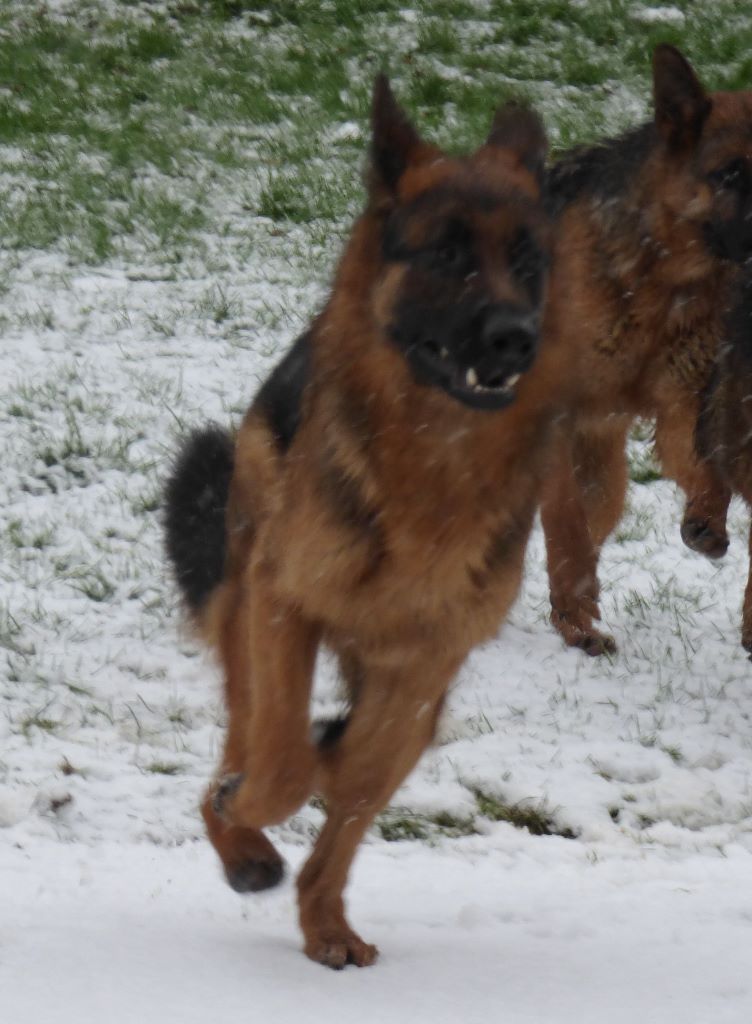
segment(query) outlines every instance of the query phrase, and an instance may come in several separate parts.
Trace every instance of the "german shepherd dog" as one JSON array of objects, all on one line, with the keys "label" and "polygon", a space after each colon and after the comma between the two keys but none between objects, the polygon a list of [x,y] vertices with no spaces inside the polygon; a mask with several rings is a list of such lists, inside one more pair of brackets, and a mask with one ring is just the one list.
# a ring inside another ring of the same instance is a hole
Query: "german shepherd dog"
[{"label": "german shepherd dog", "polygon": [[728,545],[725,522],[730,490],[717,466],[694,447],[696,421],[725,329],[725,312],[733,293],[740,263],[752,253],[752,93],[706,93],[686,59],[673,46],[658,45],[653,58],[655,120],[621,137],[565,155],[550,171],[548,183],[555,225],[546,330],[580,362],[582,376],[574,421],[561,434],[559,451],[541,508],[546,537],[553,621],[566,642],[595,655],[614,648],[613,640],[599,632],[597,561],[600,548],[622,513],[628,477],[625,449],[627,432],[637,416],[654,418],[656,447],[665,475],[676,481],[687,495],[681,535],[688,546],[712,559],[724,555]]},{"label": "german shepherd dog", "polygon": [[[216,427],[192,436],[179,459],[167,488],[167,547],[189,610],[222,658],[230,722],[218,778],[202,803],[206,826],[231,886],[240,892],[273,886],[282,877],[282,860],[260,829],[284,821],[315,792],[324,799],[328,818],[298,881],[300,919],[308,957],[333,968],[372,964],[378,952],[351,929],[344,916],[343,889],[362,835],[430,743],[447,689],[472,647],[493,636],[518,591],[527,537],[537,505],[554,410],[568,364],[549,342],[537,349],[550,240],[541,195],[547,141],[537,115],[513,103],[498,109],[486,143],[467,159],[451,158],[421,139],[380,76],[374,90],[368,204],[352,231],[325,308],[261,387],[234,440]],[[308,716],[314,660],[322,642],[336,654],[351,702],[350,714],[315,734]]]},{"label": "german shepherd dog", "polygon": [[[733,302],[728,312],[726,336],[719,352],[716,366],[705,394],[697,427],[697,445],[699,456],[710,460],[729,489],[741,495],[748,505],[752,506],[752,264],[747,263],[736,289]],[[752,530],[749,538],[750,566],[743,604],[741,640],[744,647],[752,658]],[[746,230],[752,234],[752,205],[747,214]],[[746,168],[748,187],[752,196],[752,173]]]}]

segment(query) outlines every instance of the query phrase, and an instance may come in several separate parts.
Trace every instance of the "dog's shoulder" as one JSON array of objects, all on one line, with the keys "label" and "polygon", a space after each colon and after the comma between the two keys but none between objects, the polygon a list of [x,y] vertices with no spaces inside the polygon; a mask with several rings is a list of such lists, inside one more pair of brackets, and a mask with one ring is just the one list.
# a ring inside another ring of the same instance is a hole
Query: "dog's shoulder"
[{"label": "dog's shoulder", "polygon": [[586,198],[590,201],[616,199],[624,195],[657,142],[654,124],[645,124],[620,136],[604,140],[594,145],[577,147],[564,153],[548,170],[545,183],[545,200],[549,215],[558,216],[567,207],[576,201]]},{"label": "dog's shoulder", "polygon": [[279,449],[283,454],[290,447],[301,423],[304,392],[311,374],[311,359],[312,355],[311,332],[309,331],[299,337],[258,391],[253,404],[254,410],[261,414],[267,422]]}]

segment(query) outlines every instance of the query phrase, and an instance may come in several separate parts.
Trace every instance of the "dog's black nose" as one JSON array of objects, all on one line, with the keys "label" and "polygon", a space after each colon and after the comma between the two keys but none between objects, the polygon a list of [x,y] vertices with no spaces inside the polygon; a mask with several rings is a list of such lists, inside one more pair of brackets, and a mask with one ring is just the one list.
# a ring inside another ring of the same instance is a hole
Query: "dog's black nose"
[{"label": "dog's black nose", "polygon": [[536,351],[538,339],[538,327],[536,318],[528,312],[511,307],[495,306],[487,310],[481,332],[482,341],[486,350],[491,350],[510,363],[524,370],[532,364]]}]

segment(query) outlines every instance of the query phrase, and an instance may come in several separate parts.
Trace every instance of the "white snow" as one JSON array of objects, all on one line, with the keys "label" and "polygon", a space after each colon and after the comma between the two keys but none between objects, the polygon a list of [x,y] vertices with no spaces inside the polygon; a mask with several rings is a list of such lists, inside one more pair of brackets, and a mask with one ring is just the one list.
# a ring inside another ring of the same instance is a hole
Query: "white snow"
[{"label": "white snow", "polygon": [[[2,857],[3,938],[0,942],[0,986],[5,1020],[14,1024],[83,1024],[149,1022],[201,1024],[208,1020],[335,1021],[422,1021],[476,1024],[487,1020],[627,1024],[637,1019],[654,1024],[744,1024],[751,1004],[749,937],[752,918],[748,852],[731,847],[724,857],[690,856],[680,862],[650,848],[637,856],[601,863],[561,838],[530,839],[500,824],[481,842],[467,839],[437,850],[410,843],[365,848],[357,863],[350,906],[359,923],[384,951],[375,968],[335,974],[307,961],[299,952],[291,887],[244,901],[219,884],[213,859],[203,842],[172,849],[102,843],[92,850],[50,843]],[[300,848],[287,848],[293,862],[300,861]]]},{"label": "white snow", "polygon": [[[620,647],[612,662],[565,650],[548,625],[542,537],[534,533],[524,591],[499,639],[471,656],[452,694],[438,740],[395,799],[393,815],[418,814],[429,841],[388,843],[374,829],[362,850],[350,889],[351,920],[383,953],[377,967],[333,976],[302,957],[291,888],[245,899],[226,889],[195,808],[217,758],[221,714],[217,671],[183,630],[162,559],[156,496],[180,427],[238,414],[273,358],[320,296],[323,282],[277,258],[263,224],[252,239],[265,258],[195,278],[190,267],[171,281],[152,273],[68,271],[55,256],[30,256],[21,263],[6,301],[10,325],[4,341],[0,430],[6,451],[0,627],[5,653],[0,781],[0,994],[10,1024],[50,1022],[202,1020],[263,1013],[278,1021],[360,1019],[540,1021],[747,1021],[752,1005],[752,669],[737,642],[748,512],[732,506],[732,550],[719,566],[686,552],[678,539],[679,499],[670,483],[632,486],[627,514],[603,559],[604,609]],[[479,814],[476,789],[508,804],[536,807],[578,838],[536,837]],[[299,866],[322,819],[310,806],[274,833],[291,865]],[[205,312],[205,295],[220,286],[239,303],[233,318],[218,327]],[[478,834],[451,839],[429,823],[438,814],[473,822]],[[317,706],[330,709],[336,697],[331,664],[323,660],[317,682]],[[271,307],[289,312],[290,327],[253,328],[253,311]],[[86,454],[39,456],[79,431]],[[29,327],[24,310],[50,309],[52,328]],[[173,335],[154,326],[170,310]]]},{"label": "white snow", "polygon": [[685,13],[679,8],[672,5],[667,6],[651,7],[639,7],[632,12],[632,16],[637,20],[646,24],[664,24],[683,25],[686,19]]}]

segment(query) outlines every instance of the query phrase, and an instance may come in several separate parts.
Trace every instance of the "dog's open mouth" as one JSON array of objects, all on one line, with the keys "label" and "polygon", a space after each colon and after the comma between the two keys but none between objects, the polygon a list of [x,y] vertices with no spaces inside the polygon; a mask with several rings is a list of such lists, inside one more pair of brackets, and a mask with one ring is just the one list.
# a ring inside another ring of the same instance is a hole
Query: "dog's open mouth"
[{"label": "dog's open mouth", "polygon": [[448,350],[430,339],[413,346],[409,354],[413,365],[425,382],[440,386],[453,397],[472,407],[492,409],[503,408],[515,398],[515,390],[524,372],[521,368],[504,367],[462,366],[457,363]]},{"label": "dog's open mouth", "polygon": [[477,393],[493,393],[497,392],[508,393],[513,393],[515,387],[521,378],[522,373],[513,373],[510,375],[498,374],[490,378],[484,383],[479,382],[477,371],[471,367],[465,373],[465,378],[464,383],[466,387]]}]

